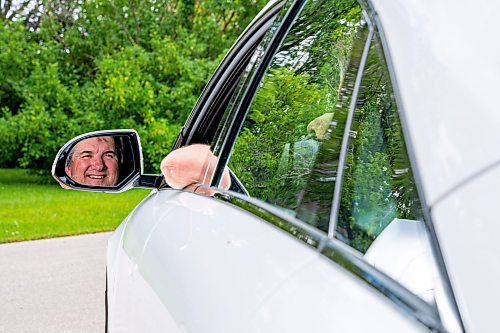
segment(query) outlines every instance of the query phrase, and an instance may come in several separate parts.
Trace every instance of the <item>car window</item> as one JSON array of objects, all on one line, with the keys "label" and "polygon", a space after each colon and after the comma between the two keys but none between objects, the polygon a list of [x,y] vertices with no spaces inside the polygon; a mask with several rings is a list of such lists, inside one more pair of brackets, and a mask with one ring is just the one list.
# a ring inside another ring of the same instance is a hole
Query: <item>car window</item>
[{"label": "car window", "polygon": [[394,279],[427,302],[433,304],[436,287],[439,283],[439,275],[430,244],[428,231],[424,222],[424,216],[408,155],[392,86],[385,60],[379,35],[375,28],[366,60],[355,106],[352,110],[350,126],[345,139],[341,159],[338,186],[340,195],[335,198],[333,217],[336,221],[330,227],[335,226],[334,235],[338,239],[360,252],[366,261]]},{"label": "car window", "polygon": [[[304,7],[278,51],[274,56],[249,109],[248,114],[237,139],[228,164],[250,195],[279,207],[307,222],[326,231],[330,214],[337,163],[337,157],[345,124],[345,115],[349,102],[357,66],[368,29],[362,17],[362,8],[355,1],[310,1]],[[348,67],[354,74],[349,76]]]},{"label": "car window", "polygon": [[[428,235],[406,148],[396,104],[378,33],[366,21],[362,8],[354,1],[341,0],[337,1],[311,1],[307,2],[271,61],[254,96],[227,164],[251,196],[271,204],[340,240],[354,249],[369,263],[385,273],[428,302],[433,304],[435,285],[439,278],[429,242]],[[232,105],[238,110],[242,106],[237,99]],[[229,110],[226,118],[236,117]],[[234,122],[225,121],[225,125],[235,126]],[[228,133],[221,128],[220,133]]]},{"label": "car window", "polygon": [[[336,242],[342,242],[354,249],[352,253],[387,275],[430,304],[434,304],[434,294],[440,278],[433,255],[407,151],[392,87],[377,29],[356,1],[348,0],[324,1],[307,1],[276,51],[272,53],[273,40],[282,30],[281,23],[287,20],[281,13],[253,54],[224,115],[211,146],[214,158],[206,159],[203,184],[219,185],[223,190],[227,190],[222,181],[223,166],[228,165],[232,172],[232,182],[237,182],[243,193],[277,207],[286,213],[323,231]],[[251,92],[255,78],[270,53],[272,57],[253,96]]]},{"label": "car window", "polygon": [[336,236],[361,252],[365,252],[373,241],[393,219],[423,220],[422,208],[418,195],[410,164],[396,104],[387,68],[384,59],[378,35],[375,33],[368,55],[352,120],[343,170],[343,180],[336,232]]}]

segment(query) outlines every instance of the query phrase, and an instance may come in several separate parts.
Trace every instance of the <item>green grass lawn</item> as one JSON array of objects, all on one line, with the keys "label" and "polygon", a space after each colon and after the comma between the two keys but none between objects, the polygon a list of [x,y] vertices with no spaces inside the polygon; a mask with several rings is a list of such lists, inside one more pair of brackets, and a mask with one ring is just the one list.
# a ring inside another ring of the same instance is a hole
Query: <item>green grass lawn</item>
[{"label": "green grass lawn", "polygon": [[54,180],[53,184],[42,184],[37,177],[27,173],[26,170],[16,169],[0,169],[0,243],[96,232],[113,230],[128,214],[150,191],[137,189],[118,194],[97,193],[62,189]]}]

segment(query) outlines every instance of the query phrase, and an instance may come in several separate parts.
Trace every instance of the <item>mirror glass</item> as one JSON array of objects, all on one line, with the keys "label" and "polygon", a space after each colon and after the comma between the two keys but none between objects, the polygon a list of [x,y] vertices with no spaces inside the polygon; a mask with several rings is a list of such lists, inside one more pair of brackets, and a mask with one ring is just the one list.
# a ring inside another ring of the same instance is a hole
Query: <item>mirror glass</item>
[{"label": "mirror glass", "polygon": [[116,189],[129,181],[141,172],[140,167],[140,151],[138,139],[135,133],[92,133],[72,140],[65,145],[56,159],[55,177],[60,183],[74,188],[91,189],[99,188]]},{"label": "mirror glass", "polygon": [[122,165],[120,149],[116,141],[120,140],[120,136],[103,136],[101,137],[94,137],[85,139],[77,143],[71,150],[66,160],[65,171],[68,177],[80,184],[94,186],[115,186],[118,182]]}]

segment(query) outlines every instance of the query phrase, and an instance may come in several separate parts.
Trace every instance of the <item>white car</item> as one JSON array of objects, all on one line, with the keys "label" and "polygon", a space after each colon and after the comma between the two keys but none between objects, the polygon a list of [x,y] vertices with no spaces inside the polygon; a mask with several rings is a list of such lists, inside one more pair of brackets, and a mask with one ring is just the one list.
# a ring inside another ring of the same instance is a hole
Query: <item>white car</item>
[{"label": "white car", "polygon": [[[107,331],[118,332],[499,332],[500,268],[500,225],[495,207],[500,201],[500,114],[499,110],[500,56],[496,22],[500,1],[461,2],[451,1],[313,0],[270,2],[238,39],[210,80],[182,130],[174,149],[203,143],[207,153],[195,156],[201,172],[185,188],[173,189],[161,175],[143,175],[140,139],[133,129],[87,133],[68,142],[55,158],[53,175],[64,187],[95,191],[119,192],[134,187],[153,188],[151,194],[125,219],[109,240],[107,259]],[[232,171],[229,190],[220,184],[226,168]],[[193,162],[180,167],[165,168],[164,173],[184,172]],[[88,170],[78,175],[78,159],[86,160]],[[95,143],[108,140],[106,150]],[[95,148],[81,148],[93,141]]]}]

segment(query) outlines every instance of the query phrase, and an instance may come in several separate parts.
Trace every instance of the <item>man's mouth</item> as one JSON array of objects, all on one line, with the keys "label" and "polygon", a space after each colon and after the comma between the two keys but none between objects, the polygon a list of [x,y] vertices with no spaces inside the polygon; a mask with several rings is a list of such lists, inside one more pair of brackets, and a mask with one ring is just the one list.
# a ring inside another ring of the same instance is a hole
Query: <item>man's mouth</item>
[{"label": "man's mouth", "polygon": [[101,180],[105,178],[105,175],[87,175],[88,178],[92,179]]}]

